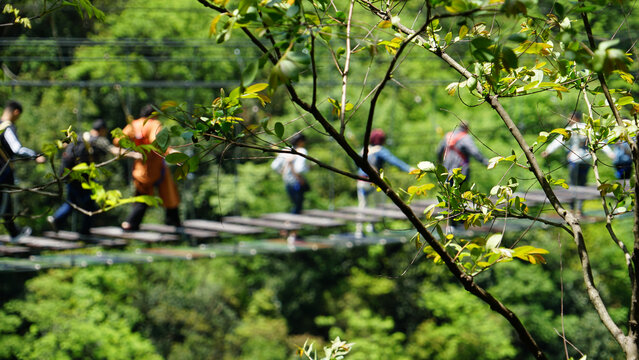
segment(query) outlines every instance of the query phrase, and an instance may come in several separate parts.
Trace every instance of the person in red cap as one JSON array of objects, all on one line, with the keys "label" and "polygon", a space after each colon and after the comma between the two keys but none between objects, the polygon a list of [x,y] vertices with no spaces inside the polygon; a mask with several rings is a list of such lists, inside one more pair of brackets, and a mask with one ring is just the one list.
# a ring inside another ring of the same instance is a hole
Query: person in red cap
[{"label": "person in red cap", "polygon": [[[380,129],[373,129],[370,134],[367,159],[373,168],[379,172],[386,164],[396,167],[405,172],[409,172],[413,169],[407,164],[392,154],[384,145],[386,141],[386,135],[384,131]],[[367,197],[375,188],[368,182],[359,180],[357,184],[358,206],[362,208],[366,207],[368,202]],[[357,223],[355,236],[359,237],[363,236],[362,227],[362,223]],[[367,177],[366,173],[359,168],[358,175],[363,177]],[[367,231],[372,233],[373,229],[372,224],[367,224]]]}]

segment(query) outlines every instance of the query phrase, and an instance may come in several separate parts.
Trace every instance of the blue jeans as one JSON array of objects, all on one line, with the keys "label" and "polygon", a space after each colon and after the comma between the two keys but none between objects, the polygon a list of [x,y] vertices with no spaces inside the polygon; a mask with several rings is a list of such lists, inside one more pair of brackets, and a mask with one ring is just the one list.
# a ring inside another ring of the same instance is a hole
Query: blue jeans
[{"label": "blue jeans", "polygon": [[[95,211],[98,207],[94,200],[91,199],[91,191],[87,189],[83,189],[80,183],[74,181],[67,184],[67,201],[57,209],[53,216],[56,226],[59,226],[71,214],[74,209],[69,203],[72,203],[88,211]],[[83,213],[79,232],[83,234],[89,234],[91,225],[91,217]]]},{"label": "blue jeans", "polygon": [[303,207],[304,196],[304,192],[300,184],[296,182],[292,184],[286,184],[286,190],[289,197],[293,205],[292,210],[291,208],[291,213],[296,214],[301,214]]}]

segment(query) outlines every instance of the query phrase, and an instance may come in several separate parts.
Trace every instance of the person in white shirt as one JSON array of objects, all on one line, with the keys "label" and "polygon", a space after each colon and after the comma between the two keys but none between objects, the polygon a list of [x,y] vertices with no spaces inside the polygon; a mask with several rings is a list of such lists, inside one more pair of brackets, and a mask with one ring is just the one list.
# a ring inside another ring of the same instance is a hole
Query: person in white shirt
[{"label": "person in white shirt", "polygon": [[[21,115],[23,110],[22,106],[18,101],[10,100],[6,105],[3,111],[0,124],[0,187],[10,187],[14,185],[15,181],[11,161],[16,158],[30,158],[35,159],[37,163],[43,163],[47,160],[42,156],[38,156],[34,150],[24,147],[18,139],[15,124]],[[14,219],[13,208],[10,193],[5,191],[1,193],[0,210],[4,225],[8,232],[11,238],[11,242],[18,242],[23,236],[27,236],[31,234],[31,228],[27,226],[20,228],[14,224]]]},{"label": "person in white shirt", "polygon": [[[304,175],[309,169],[305,157],[296,154],[288,153],[280,153],[272,163],[271,168],[281,174],[284,181],[287,193],[292,203],[291,213],[300,215],[303,209],[304,195],[310,188]],[[300,133],[293,137],[290,142],[296,153],[307,155],[306,144],[306,137]]]}]

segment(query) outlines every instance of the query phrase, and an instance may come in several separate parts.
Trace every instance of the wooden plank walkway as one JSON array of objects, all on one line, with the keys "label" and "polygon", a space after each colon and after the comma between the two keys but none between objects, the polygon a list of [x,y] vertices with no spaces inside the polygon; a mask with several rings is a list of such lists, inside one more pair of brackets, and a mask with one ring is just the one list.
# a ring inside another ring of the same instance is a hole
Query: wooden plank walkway
[{"label": "wooden plank walkway", "polygon": [[91,231],[92,235],[103,236],[132,240],[136,240],[149,243],[173,242],[180,240],[178,235],[172,234],[164,234],[146,231],[125,231],[117,226],[103,227],[92,228]]},{"label": "wooden plank walkway", "polygon": [[238,216],[230,216],[222,218],[223,222],[245,225],[261,227],[267,228],[271,228],[276,230],[291,231],[299,230],[303,227],[296,223],[289,221],[273,220],[261,218],[249,218]]},{"label": "wooden plank walkway", "polygon": [[336,227],[344,225],[344,222],[335,220],[333,219],[317,217],[318,216],[303,215],[287,213],[271,213],[262,215],[262,218],[283,221],[288,221],[299,224],[312,226],[319,227]]},{"label": "wooden plank walkway", "polygon": [[242,225],[230,223],[205,220],[196,219],[192,220],[184,220],[184,226],[189,228],[193,228],[206,230],[213,231],[220,233],[224,233],[238,235],[254,235],[263,233],[264,229],[260,227]]},{"label": "wooden plank walkway", "polygon": [[96,236],[90,235],[85,235],[75,232],[61,230],[56,232],[54,231],[44,231],[43,236],[54,239],[76,242],[82,242],[94,245],[105,247],[123,247],[127,245],[126,240],[122,239],[116,239]]},{"label": "wooden plank walkway", "polygon": [[303,211],[303,214],[313,216],[338,219],[346,221],[361,222],[377,222],[381,220],[381,218],[377,216],[368,215],[360,213],[354,214],[324,210],[314,209]]},{"label": "wooden plank walkway", "polygon": [[[377,222],[385,218],[402,220],[406,217],[390,203],[374,208],[345,207],[334,211],[311,209],[300,215],[285,213],[265,214],[258,218],[231,216],[218,221],[202,220],[186,220],[184,229],[158,224],[142,224],[142,231],[126,232],[115,226],[94,228],[90,237],[67,231],[45,232],[43,237],[37,236],[24,237],[16,244],[0,245],[0,256],[9,256],[0,260],[0,271],[34,271],[55,267],[89,266],[98,264],[109,265],[120,263],[144,263],[159,260],[188,260],[200,258],[214,258],[220,256],[252,256],[260,254],[284,254],[299,251],[317,251],[322,249],[391,244],[407,242],[414,233],[409,227],[403,231],[387,231],[381,234],[368,234],[364,237],[357,237],[353,234],[332,230],[333,234],[326,236],[304,235],[302,240],[289,243],[283,238],[271,238],[234,242],[201,244],[197,246],[188,246],[187,238],[205,240],[224,236],[228,238],[234,235],[261,236],[276,236],[274,230],[306,230],[311,233],[311,229],[340,227],[347,222]],[[574,187],[567,190],[555,188],[559,201],[566,202],[576,199],[587,200],[599,197],[599,191],[593,187]],[[108,253],[97,247],[124,247],[137,241],[149,243],[182,242],[173,246],[137,248],[134,253],[121,251]],[[481,228],[475,228],[460,232],[459,236],[471,236],[501,229],[504,225],[502,220]],[[517,194],[526,198],[529,205],[547,202],[545,195],[539,189]],[[410,206],[419,214],[428,206],[437,201],[432,199],[414,201]],[[516,231],[529,227],[530,223],[523,220],[508,219],[506,225]],[[47,251],[76,250],[85,246],[94,246],[77,252],[52,253]],[[9,236],[0,236],[0,242],[9,243]],[[589,221],[602,221],[588,216]]]},{"label": "wooden plank walkway", "polygon": [[4,256],[21,257],[25,257],[30,255],[30,254],[34,251],[28,247],[22,246],[12,246],[0,245],[0,255]]},{"label": "wooden plank walkway", "polygon": [[214,239],[219,237],[218,233],[214,231],[210,231],[192,228],[182,227],[177,227],[169,225],[161,224],[141,224],[140,226],[141,230],[145,231],[156,232],[165,234],[186,235],[194,239],[203,240],[209,240]]},{"label": "wooden plank walkway", "polygon": [[355,214],[361,214],[380,217],[382,218],[401,219],[406,219],[405,215],[400,211],[396,209],[395,210],[378,208],[361,208],[355,206],[339,208],[338,211],[339,212]]},{"label": "wooden plank walkway", "polygon": [[[73,242],[58,240],[35,236],[25,236],[20,239],[16,244],[32,248],[43,250],[71,250],[76,249],[82,247],[82,245],[77,243]],[[9,235],[0,236],[0,242],[11,243]]]}]

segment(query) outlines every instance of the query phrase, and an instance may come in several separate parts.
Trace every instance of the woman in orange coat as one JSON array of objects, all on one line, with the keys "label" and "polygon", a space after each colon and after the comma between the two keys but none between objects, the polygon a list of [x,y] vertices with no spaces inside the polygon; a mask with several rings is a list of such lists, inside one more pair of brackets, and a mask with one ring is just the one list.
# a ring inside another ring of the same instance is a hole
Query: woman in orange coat
[{"label": "woman in orange coat", "polygon": [[[159,195],[166,210],[165,219],[165,224],[176,226],[181,226],[178,208],[180,200],[176,185],[163,157],[154,150],[146,154],[146,159],[135,159],[132,175],[137,195],[154,195],[154,190],[157,186]],[[134,120],[123,129],[123,133],[137,145],[152,144],[162,128],[161,124],[154,114],[154,109],[152,105],[145,105],[140,112],[140,118]],[[146,203],[134,203],[133,209],[121,226],[123,230],[132,231],[138,230],[143,217],[148,207]],[[114,139],[114,145],[119,146],[119,139]]]}]

